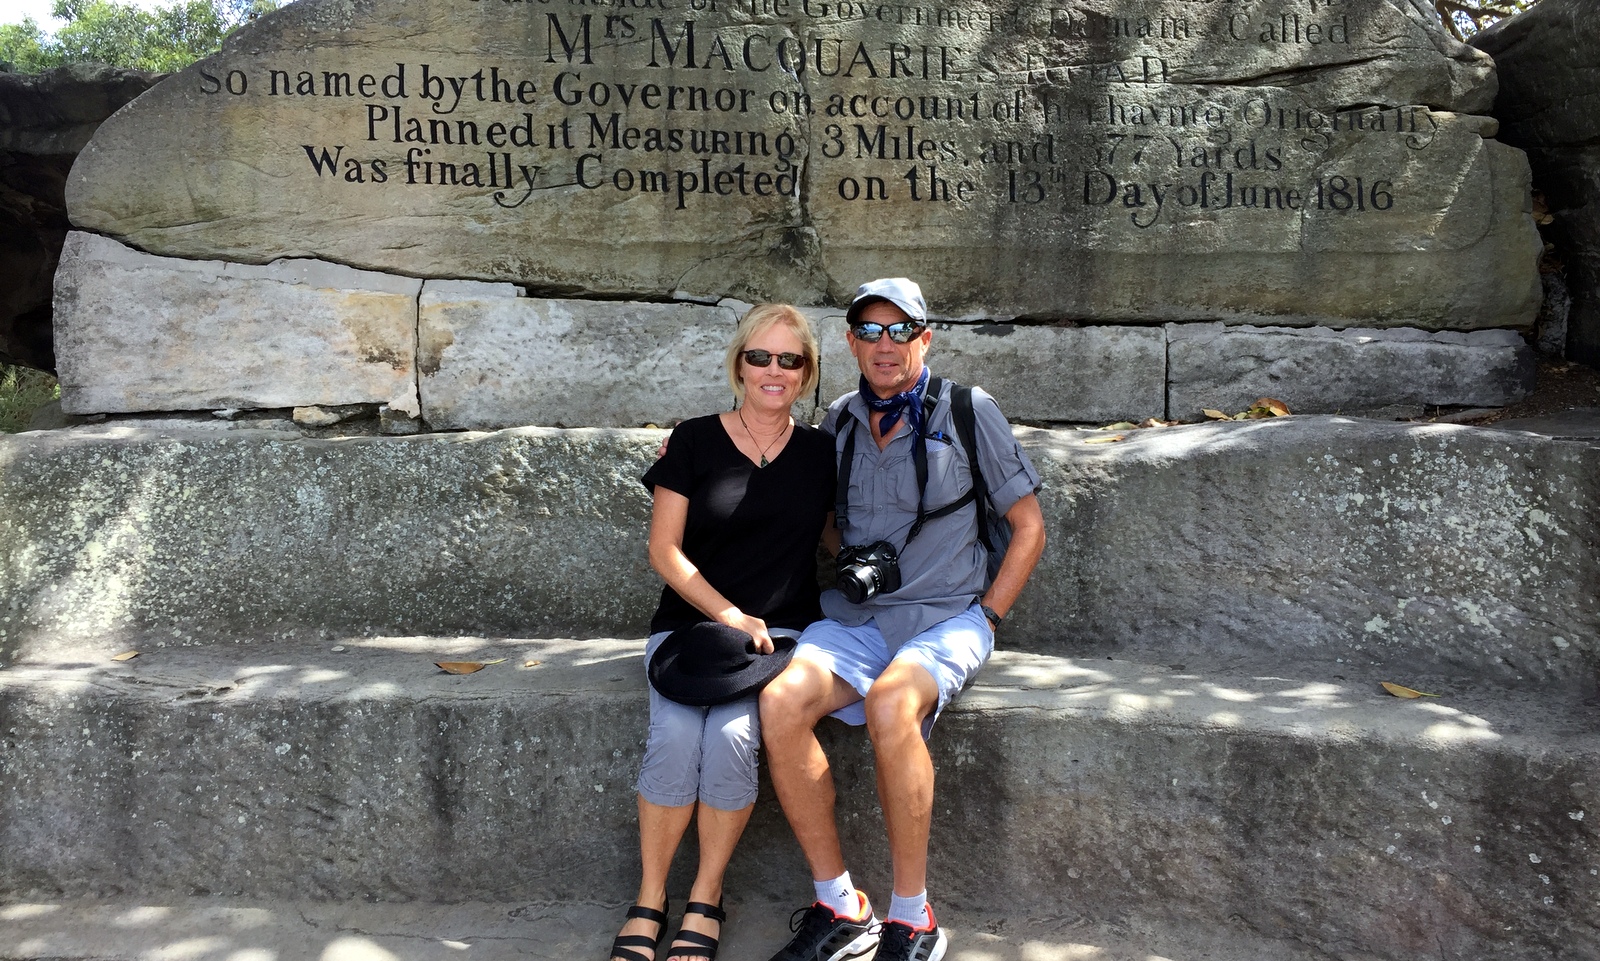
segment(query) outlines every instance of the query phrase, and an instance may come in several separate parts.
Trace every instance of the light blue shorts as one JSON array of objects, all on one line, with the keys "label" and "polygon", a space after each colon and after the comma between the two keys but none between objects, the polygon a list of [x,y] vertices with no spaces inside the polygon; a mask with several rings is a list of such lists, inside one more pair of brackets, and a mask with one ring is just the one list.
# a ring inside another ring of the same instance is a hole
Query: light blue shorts
[{"label": "light blue shorts", "polygon": [[[730,703],[708,707],[685,706],[666,698],[650,687],[650,725],[645,753],[636,787],[645,801],[665,807],[680,807],[698,801],[716,809],[734,811],[750,806],[756,801],[760,735],[758,697],[754,695]],[[652,654],[670,634],[664,631],[648,638],[645,660],[646,670]],[[793,636],[795,632],[772,628],[771,633]]]},{"label": "light blue shorts", "polygon": [[[926,740],[939,713],[972,681],[993,652],[994,633],[976,602],[966,610],[936,624],[902,644],[892,655],[874,620],[853,628],[827,618],[809,626],[801,636],[794,657],[816,663],[847,682],[865,699],[874,681],[896,660],[908,660],[924,668],[935,680],[939,693],[938,705],[922,723],[922,734]],[[857,701],[831,714],[840,720],[858,726],[866,723],[864,701]]]}]

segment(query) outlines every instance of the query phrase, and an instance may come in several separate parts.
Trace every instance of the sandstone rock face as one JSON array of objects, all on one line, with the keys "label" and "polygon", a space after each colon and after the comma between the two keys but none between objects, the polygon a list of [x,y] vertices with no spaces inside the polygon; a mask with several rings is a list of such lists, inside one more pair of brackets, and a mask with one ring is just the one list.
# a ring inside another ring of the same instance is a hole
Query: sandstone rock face
[{"label": "sandstone rock face", "polygon": [[1539,302],[1524,158],[1491,139],[1492,66],[1485,56],[1446,39],[1417,0],[1265,1],[1246,5],[1082,0],[1069,5],[869,6],[825,0],[698,0],[615,7],[410,0],[371,4],[304,0],[265,18],[102,128],[75,168],[68,194],[75,223],[157,254],[257,263],[303,256],[414,276],[516,283],[541,294],[840,303],[867,276],[919,276],[943,318],[1161,322],[1194,320],[1465,329],[1529,325]]},{"label": "sandstone rock face", "polygon": [[422,289],[420,321],[421,398],[428,424],[437,429],[490,429],[528,424],[559,426],[642,426],[648,423],[665,425],[695,414],[727,409],[733,399],[724,373],[723,358],[739,316],[732,309],[684,304],[636,304],[519,298],[513,285],[430,281]]},{"label": "sandstone rock face", "polygon": [[104,119],[155,83],[160,75],[84,63],[30,75],[0,73],[0,360],[46,369],[55,368],[51,331],[51,280],[69,227],[64,187],[74,157]]},{"label": "sandstone rock face", "polygon": [[1520,336],[1510,331],[1445,332],[1300,329],[1194,324],[1169,326],[1167,416],[1195,420],[1205,407],[1236,413],[1263,395],[1282,400],[1294,413],[1365,413],[1409,405],[1419,415],[1426,406],[1502,407],[1528,395],[1536,372],[1532,351]]},{"label": "sandstone rock face", "polygon": [[1591,5],[1581,0],[1542,0],[1537,6],[1473,37],[1473,45],[1494,56],[1502,79],[1494,110],[1505,142],[1527,151],[1536,187],[1544,192],[1556,222],[1546,230],[1566,268],[1571,301],[1566,344],[1567,356],[1600,367],[1600,145],[1600,92],[1592,80],[1600,64],[1600,28]]},{"label": "sandstone rock face", "polygon": [[[94,235],[72,234],[57,278],[62,409],[73,414],[295,407],[298,424],[324,428],[378,406],[383,431],[488,430],[525,425],[619,427],[666,425],[731,405],[722,359],[738,319],[750,305],[729,299],[717,306],[523,297],[517,285],[462,281],[421,281],[315,261],[293,259],[261,267],[153,256]],[[928,361],[936,374],[987,389],[1015,422],[1102,423],[1155,416],[1199,419],[1202,407],[1242,410],[1263,393],[1284,400],[1296,412],[1369,412],[1391,417],[1420,414],[1425,406],[1500,406],[1526,394],[1533,354],[1516,333],[1258,327],[1203,324],[1071,326],[937,323]],[[797,402],[794,416],[813,422],[834,398],[857,387],[859,375],[839,310],[806,309],[818,338],[822,375],[818,392]]]},{"label": "sandstone rock face", "polygon": [[[1017,431],[1040,474],[1050,546],[1005,627],[1008,649],[1089,657],[1113,654],[1160,665],[1193,655],[1215,668],[1260,656],[1360,667],[1593,691],[1600,633],[1596,539],[1600,534],[1600,447],[1515,432],[1318,417],[1136,430],[1118,444],[1083,444],[1088,431]],[[245,430],[172,429],[0,436],[0,664],[100,645],[109,656],[142,636],[170,646],[212,644],[220,636],[276,643],[329,631],[569,637],[643,636],[661,586],[645,562],[650,497],[638,479],[653,460],[663,431],[523,429],[491,433],[313,440]]]},{"label": "sandstone rock face", "polygon": [[416,307],[421,281],[311,261],[281,261],[261,267],[157,257],[135,251],[106,238],[74,232],[68,239],[56,281],[56,300],[61,308],[56,340],[63,411],[70,413],[259,408],[382,403],[416,414]]},{"label": "sandstone rock face", "polygon": [[[998,324],[937,324],[927,360],[932,372],[960,383],[978,385],[994,396],[1005,414],[1014,421],[1105,422],[1162,415],[1165,408],[1166,333],[1159,327],[1120,326],[1069,328]],[[824,354],[823,401],[858,388],[860,370],[846,346],[844,318],[835,315],[818,328]]]}]

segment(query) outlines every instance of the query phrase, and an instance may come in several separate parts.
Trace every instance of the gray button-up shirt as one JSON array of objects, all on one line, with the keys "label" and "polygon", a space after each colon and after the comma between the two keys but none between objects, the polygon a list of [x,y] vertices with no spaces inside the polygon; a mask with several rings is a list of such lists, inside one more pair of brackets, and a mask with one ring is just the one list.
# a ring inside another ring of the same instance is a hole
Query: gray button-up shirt
[{"label": "gray button-up shirt", "polygon": [[[926,523],[915,539],[905,543],[917,514],[918,496],[911,431],[903,428],[881,452],[871,434],[868,406],[857,391],[835,400],[822,424],[826,429],[837,423],[836,452],[842,453],[845,438],[852,429],[856,435],[847,501],[847,522],[841,533],[844,546],[859,546],[886,539],[899,551],[902,587],[891,594],[881,594],[860,605],[848,603],[835,589],[822,593],[823,614],[848,626],[858,626],[874,618],[891,650],[935,624],[966,609],[986,588],[987,551],[979,540],[976,503]],[[1004,515],[1019,499],[1038,490],[1040,479],[992,397],[976,387],[973,391],[977,447],[982,471],[995,509]],[[972,483],[964,449],[953,422],[950,385],[947,381],[927,425],[928,480],[924,504],[930,513],[967,493]]]}]

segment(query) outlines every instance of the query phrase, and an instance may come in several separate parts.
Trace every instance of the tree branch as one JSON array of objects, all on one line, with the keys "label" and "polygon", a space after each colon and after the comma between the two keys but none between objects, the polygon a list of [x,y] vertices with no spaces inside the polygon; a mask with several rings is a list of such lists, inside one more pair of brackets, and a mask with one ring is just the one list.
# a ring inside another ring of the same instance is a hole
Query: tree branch
[{"label": "tree branch", "polygon": [[1471,21],[1475,32],[1501,19],[1515,15],[1531,6],[1537,0],[1434,0],[1434,6],[1442,23],[1452,36],[1459,41],[1465,42],[1466,38],[1455,18],[1455,14],[1461,14]]}]

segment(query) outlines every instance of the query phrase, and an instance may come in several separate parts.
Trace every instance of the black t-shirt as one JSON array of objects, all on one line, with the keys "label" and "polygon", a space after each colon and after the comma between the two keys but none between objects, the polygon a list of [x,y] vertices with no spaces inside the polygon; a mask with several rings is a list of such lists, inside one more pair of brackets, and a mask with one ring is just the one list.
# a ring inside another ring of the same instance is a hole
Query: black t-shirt
[{"label": "black t-shirt", "polygon": [[[770,627],[803,628],[820,617],[816,576],[816,548],[835,493],[835,458],[833,438],[817,429],[797,423],[792,437],[765,468],[757,468],[735,445],[716,414],[687,420],[673,429],[666,453],[641,478],[652,491],[660,485],[687,497],[689,504],[682,546],[685,554],[711,585],[748,615],[763,619]],[[667,586],[651,623],[651,633],[670,631],[708,618]]]}]

